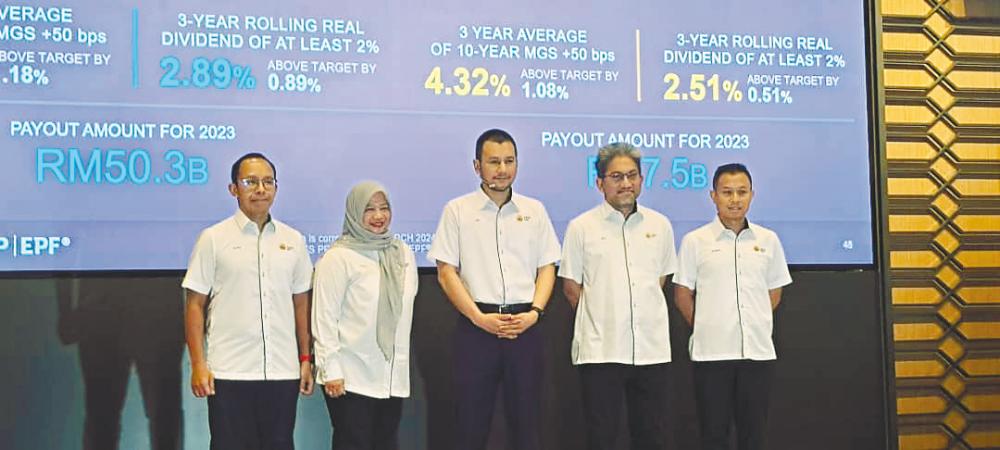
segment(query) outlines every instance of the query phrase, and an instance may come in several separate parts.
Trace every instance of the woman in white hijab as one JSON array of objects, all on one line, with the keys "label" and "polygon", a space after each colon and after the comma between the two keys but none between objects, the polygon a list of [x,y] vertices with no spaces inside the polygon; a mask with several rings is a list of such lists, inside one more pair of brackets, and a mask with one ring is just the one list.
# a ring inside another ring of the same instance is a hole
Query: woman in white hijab
[{"label": "woman in white hijab", "polygon": [[353,187],[347,199],[342,235],[316,264],[314,277],[312,325],[314,337],[318,384],[323,388],[333,430],[332,449],[337,450],[398,449],[398,428],[402,411],[402,398],[409,397],[409,349],[413,304],[418,282],[414,255],[406,244],[393,236],[389,230],[392,214],[387,190],[376,182],[362,182]]}]

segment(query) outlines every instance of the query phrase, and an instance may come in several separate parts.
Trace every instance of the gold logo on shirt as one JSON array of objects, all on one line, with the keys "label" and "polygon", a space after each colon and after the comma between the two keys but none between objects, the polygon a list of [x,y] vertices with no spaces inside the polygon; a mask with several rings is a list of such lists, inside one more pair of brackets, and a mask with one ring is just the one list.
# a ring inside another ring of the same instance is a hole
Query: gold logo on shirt
[{"label": "gold logo on shirt", "polygon": [[283,243],[282,242],[279,246],[279,249],[287,251],[290,250],[292,250],[294,247],[290,245]]},{"label": "gold logo on shirt", "polygon": [[530,216],[524,215],[518,215],[516,219],[519,222],[526,222],[530,220],[531,218]]},{"label": "gold logo on shirt", "polygon": [[647,239],[656,237],[657,235],[657,233],[646,232],[645,236]]},{"label": "gold logo on shirt", "polygon": [[756,252],[765,253],[766,251],[766,249],[758,246],[754,246],[754,251]]}]

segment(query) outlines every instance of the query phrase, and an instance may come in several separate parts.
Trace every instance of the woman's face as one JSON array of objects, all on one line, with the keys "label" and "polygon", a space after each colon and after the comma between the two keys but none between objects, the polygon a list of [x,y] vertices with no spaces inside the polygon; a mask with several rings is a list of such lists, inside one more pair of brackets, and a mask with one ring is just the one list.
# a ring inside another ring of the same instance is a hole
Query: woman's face
[{"label": "woman's face", "polygon": [[375,234],[383,234],[387,232],[389,228],[391,220],[391,209],[384,193],[378,192],[374,194],[366,205],[362,219],[362,224],[365,229]]}]

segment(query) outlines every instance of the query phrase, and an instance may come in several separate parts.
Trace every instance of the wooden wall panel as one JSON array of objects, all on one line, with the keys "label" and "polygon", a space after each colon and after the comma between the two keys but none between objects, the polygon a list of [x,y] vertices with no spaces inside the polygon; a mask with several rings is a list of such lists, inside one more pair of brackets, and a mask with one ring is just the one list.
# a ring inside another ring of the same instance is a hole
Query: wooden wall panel
[{"label": "wooden wall panel", "polygon": [[881,0],[885,103],[889,250],[898,440],[899,449],[1000,449],[1000,0]]}]

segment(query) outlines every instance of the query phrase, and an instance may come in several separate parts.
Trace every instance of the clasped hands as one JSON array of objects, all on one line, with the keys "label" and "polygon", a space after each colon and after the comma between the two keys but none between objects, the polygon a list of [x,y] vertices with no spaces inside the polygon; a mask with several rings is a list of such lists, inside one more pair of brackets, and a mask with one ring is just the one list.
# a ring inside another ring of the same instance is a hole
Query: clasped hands
[{"label": "clasped hands", "polygon": [[515,339],[538,321],[538,314],[534,311],[529,311],[524,313],[514,314],[488,313],[481,313],[472,320],[474,324],[485,331],[502,339]]}]

